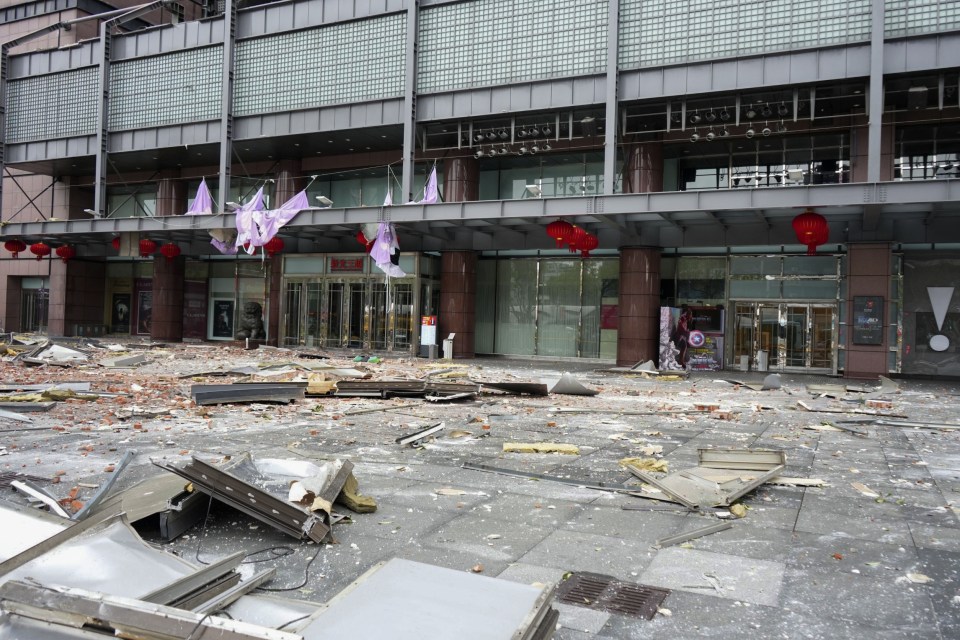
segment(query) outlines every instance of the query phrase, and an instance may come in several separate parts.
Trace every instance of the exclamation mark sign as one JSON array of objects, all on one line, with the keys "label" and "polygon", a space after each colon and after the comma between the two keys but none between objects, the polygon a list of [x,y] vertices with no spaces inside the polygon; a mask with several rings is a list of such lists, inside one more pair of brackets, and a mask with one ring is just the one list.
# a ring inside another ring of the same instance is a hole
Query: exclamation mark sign
[{"label": "exclamation mark sign", "polygon": [[[955,288],[953,287],[927,287],[928,294],[934,314],[938,332],[942,331],[943,324],[945,320]],[[940,352],[945,351],[949,348],[950,342],[949,338],[941,333],[938,333],[930,338],[929,343],[930,348],[934,351]]]}]

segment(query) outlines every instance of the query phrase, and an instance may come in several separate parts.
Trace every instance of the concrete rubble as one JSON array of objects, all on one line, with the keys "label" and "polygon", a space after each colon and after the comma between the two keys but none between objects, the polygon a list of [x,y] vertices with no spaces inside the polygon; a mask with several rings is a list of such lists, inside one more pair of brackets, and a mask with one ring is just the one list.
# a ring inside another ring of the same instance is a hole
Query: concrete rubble
[{"label": "concrete rubble", "polygon": [[[391,636],[376,621],[384,606],[410,614],[390,621],[393,638],[409,623],[412,637],[540,638],[733,637],[790,638],[960,638],[960,388],[946,381],[884,380],[852,384],[821,376],[740,372],[730,381],[723,372],[663,375],[648,367],[601,369],[594,363],[485,359],[448,363],[382,354],[245,348],[233,345],[69,342],[22,336],[0,361],[0,521],[9,535],[0,549],[0,637],[43,637],[55,623],[59,637],[104,637],[82,625],[96,616],[104,632],[159,637],[311,638],[341,630],[357,637]],[[578,573],[634,593],[659,593],[649,616],[639,616],[598,597],[561,598]],[[486,606],[500,612],[498,628],[479,633],[471,620]],[[441,606],[447,592],[463,598]]]}]

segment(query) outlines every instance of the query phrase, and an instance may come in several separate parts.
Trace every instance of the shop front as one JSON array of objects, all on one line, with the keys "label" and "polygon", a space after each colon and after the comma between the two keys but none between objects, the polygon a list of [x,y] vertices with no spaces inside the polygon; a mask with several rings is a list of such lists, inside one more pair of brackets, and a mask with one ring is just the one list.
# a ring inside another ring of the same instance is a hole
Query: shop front
[{"label": "shop front", "polygon": [[415,353],[421,315],[436,314],[439,291],[436,258],[416,255],[400,256],[400,267],[407,275],[403,277],[387,277],[363,254],[290,255],[284,259],[281,318],[281,345]]}]

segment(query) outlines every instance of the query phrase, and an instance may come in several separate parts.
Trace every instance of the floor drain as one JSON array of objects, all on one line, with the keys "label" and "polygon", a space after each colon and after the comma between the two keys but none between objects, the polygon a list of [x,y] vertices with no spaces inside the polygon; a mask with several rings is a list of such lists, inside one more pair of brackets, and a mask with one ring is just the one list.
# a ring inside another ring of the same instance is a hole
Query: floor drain
[{"label": "floor drain", "polygon": [[34,482],[49,482],[49,478],[40,477],[27,474],[23,474],[14,472],[0,472],[0,488],[6,488],[11,486],[12,481],[18,480],[21,481],[28,480]]},{"label": "floor drain", "polygon": [[594,573],[579,572],[573,574],[558,587],[556,599],[561,603],[651,620],[656,613],[659,606],[670,592],[669,590],[620,581],[613,577]]}]

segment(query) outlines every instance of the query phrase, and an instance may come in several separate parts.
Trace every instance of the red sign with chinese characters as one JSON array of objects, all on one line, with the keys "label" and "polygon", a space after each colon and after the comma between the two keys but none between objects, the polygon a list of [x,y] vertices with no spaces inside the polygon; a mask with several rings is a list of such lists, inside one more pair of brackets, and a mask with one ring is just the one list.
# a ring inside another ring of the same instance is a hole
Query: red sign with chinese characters
[{"label": "red sign with chinese characters", "polygon": [[329,267],[331,272],[362,272],[363,268],[364,258],[329,258]]}]

